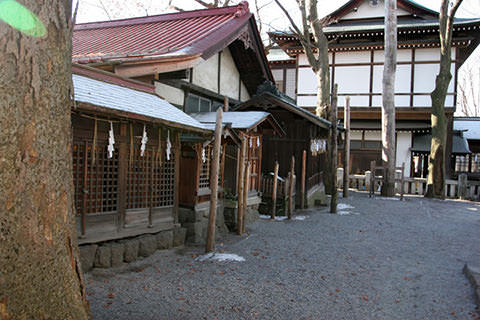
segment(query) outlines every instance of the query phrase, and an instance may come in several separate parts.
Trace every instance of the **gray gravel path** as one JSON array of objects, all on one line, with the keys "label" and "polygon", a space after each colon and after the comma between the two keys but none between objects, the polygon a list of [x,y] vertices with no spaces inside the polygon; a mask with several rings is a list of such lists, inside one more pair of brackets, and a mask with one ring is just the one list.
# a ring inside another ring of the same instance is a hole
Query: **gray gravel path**
[{"label": "gray gravel path", "polygon": [[366,194],[354,193],[347,201],[340,197],[340,202],[352,205],[353,209],[343,210],[348,215],[332,215],[323,210],[307,210],[296,214],[308,216],[304,221],[275,221],[261,220],[247,227],[246,236],[227,235],[217,247],[217,251],[237,254],[245,258],[244,262],[199,261],[196,256],[203,254],[203,248],[195,247],[157,252],[153,256],[116,269],[92,271],[87,277],[87,289],[94,319],[346,319],[471,319],[474,311],[473,290],[461,271],[466,261],[480,265],[480,204],[466,202],[429,200],[412,197],[405,201],[377,198],[370,200]]}]

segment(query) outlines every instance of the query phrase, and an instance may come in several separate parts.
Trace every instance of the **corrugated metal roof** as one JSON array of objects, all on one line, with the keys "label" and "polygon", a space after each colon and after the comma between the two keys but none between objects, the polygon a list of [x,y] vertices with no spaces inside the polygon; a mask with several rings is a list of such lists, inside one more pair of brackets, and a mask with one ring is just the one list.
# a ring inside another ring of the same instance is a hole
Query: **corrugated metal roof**
[{"label": "corrugated metal roof", "polygon": [[[413,145],[410,151],[417,152],[430,152],[432,136],[431,134],[425,134],[423,135],[414,135],[413,140]],[[463,136],[456,134],[452,134],[452,154],[465,154],[470,153],[470,151],[467,140]]]},{"label": "corrugated metal roof", "polygon": [[192,128],[205,130],[206,128],[199,122],[166,101],[154,94],[136,90],[127,87],[98,80],[77,74],[73,74],[74,94],[75,101],[126,112],[141,115],[187,126]]},{"label": "corrugated metal roof", "polygon": [[[153,16],[102,22],[81,24],[75,26],[72,42],[73,50],[73,60],[79,62],[90,62],[116,58],[149,57],[156,57],[189,56],[201,53],[212,43],[217,43],[229,34],[230,29],[238,29],[238,24],[245,23],[251,15],[248,9],[248,5],[243,2],[236,6],[205,10],[199,10]],[[214,33],[221,30],[221,36]]]},{"label": "corrugated metal roof", "polygon": [[455,118],[454,121],[454,130],[464,131],[463,136],[467,139],[476,140],[480,140],[480,118]]},{"label": "corrugated metal roof", "polygon": [[[251,128],[260,123],[264,120],[270,115],[268,112],[256,111],[248,111],[244,112],[224,112],[223,117],[222,124],[231,124],[232,129],[247,129]],[[209,128],[215,127],[216,117],[216,112],[207,112],[203,113],[198,113],[190,114],[191,116]]]}]

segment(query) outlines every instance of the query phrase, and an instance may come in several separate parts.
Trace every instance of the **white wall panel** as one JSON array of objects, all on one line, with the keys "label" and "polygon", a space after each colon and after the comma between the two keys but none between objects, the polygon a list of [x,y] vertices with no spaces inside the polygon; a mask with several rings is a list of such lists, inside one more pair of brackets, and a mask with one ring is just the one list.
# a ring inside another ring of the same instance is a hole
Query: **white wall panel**
[{"label": "white wall panel", "polygon": [[335,81],[338,85],[338,93],[369,93],[370,73],[370,66],[354,66],[352,67],[335,67]]},{"label": "white wall panel", "polygon": [[[411,65],[397,65],[397,68],[395,80],[395,92],[400,93],[410,93],[411,71]],[[383,65],[379,66],[374,66],[373,77],[373,93],[382,93],[383,69],[384,69]]]},{"label": "white wall panel", "polygon": [[372,141],[381,141],[381,131],[365,131],[365,140]]},{"label": "white wall panel", "polygon": [[[410,49],[400,49],[398,50],[397,51],[397,62],[408,62],[412,60],[412,50]],[[384,50],[376,50],[374,53],[374,62],[384,62],[384,57],[385,53]]]},{"label": "white wall panel", "polygon": [[423,48],[421,49],[416,49],[415,52],[415,61],[440,61],[440,49],[438,48]]},{"label": "white wall panel", "polygon": [[362,140],[362,131],[356,131],[352,130],[350,133],[350,139],[353,140]]},{"label": "white wall panel", "polygon": [[297,99],[297,105],[303,107],[316,107],[316,104],[317,100],[316,96],[298,96]]},{"label": "white wall panel", "polygon": [[431,92],[434,88],[436,75],[438,74],[439,68],[439,64],[416,64],[414,72],[414,92],[419,93],[427,93]]},{"label": "white wall panel", "polygon": [[[369,105],[369,97],[367,96],[350,96],[350,103],[351,107],[368,107]],[[344,106],[345,104],[345,100],[346,96],[339,96],[338,99],[338,105],[340,106]]]},{"label": "white wall panel", "polygon": [[414,96],[414,106],[417,107],[431,107],[431,99],[429,95],[422,95],[420,96]]},{"label": "white wall panel", "polygon": [[299,81],[298,86],[298,94],[305,94],[316,93],[317,89],[317,78],[315,74],[311,68],[307,67],[303,67],[298,69],[298,77]]},{"label": "white wall panel", "polygon": [[193,73],[192,80],[193,84],[197,85],[203,88],[210,90],[214,92],[218,92],[218,55],[213,55],[213,56],[193,68]]},{"label": "white wall panel", "polygon": [[335,53],[335,64],[350,63],[369,63],[370,61],[370,55],[371,55],[370,51],[356,51],[354,52],[351,51],[347,52],[339,52]]},{"label": "white wall panel", "polygon": [[[304,66],[309,65],[308,59],[307,58],[305,54],[300,54],[298,58],[298,65],[300,66]],[[330,52],[328,53],[329,59],[329,63],[333,62],[332,61],[332,53]],[[316,57],[319,55],[315,55]]]},{"label": "white wall panel", "polygon": [[[385,13],[384,12],[384,1],[379,1],[377,6],[373,7],[374,6],[369,5],[369,1],[363,1],[363,3],[358,7],[356,11],[353,11],[341,18],[344,19],[360,19],[371,18],[384,17]],[[410,15],[410,13],[402,9],[398,8],[397,11],[397,16]]]},{"label": "white wall panel", "polygon": [[410,96],[403,96],[396,95],[395,98],[395,107],[409,107],[410,105]]},{"label": "white wall panel", "polygon": [[286,74],[286,91],[285,93],[290,97],[294,99],[295,99],[296,95],[295,93],[296,89],[296,70],[294,69],[287,69]]},{"label": "white wall panel", "polygon": [[222,51],[221,61],[220,90],[220,94],[227,96],[234,99],[238,99],[239,95],[239,87],[240,75],[237,69],[234,61],[229,49],[227,48]]},{"label": "white wall panel", "polygon": [[405,170],[404,174],[407,178],[410,174],[411,152],[410,151],[412,138],[412,134],[409,132],[397,132],[396,155],[396,166],[401,167],[403,162],[405,165]]},{"label": "white wall panel", "polygon": [[272,74],[275,81],[283,81],[283,69],[272,69]]}]

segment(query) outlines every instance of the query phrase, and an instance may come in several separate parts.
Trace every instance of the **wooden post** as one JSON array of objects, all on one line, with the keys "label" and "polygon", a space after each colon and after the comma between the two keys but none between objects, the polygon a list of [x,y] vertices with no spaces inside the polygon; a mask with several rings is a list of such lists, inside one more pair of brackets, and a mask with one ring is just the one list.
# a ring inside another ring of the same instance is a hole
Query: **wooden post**
[{"label": "wooden post", "polygon": [[126,211],[127,187],[128,171],[130,170],[129,163],[129,151],[128,144],[129,138],[127,133],[128,125],[127,123],[121,123],[120,126],[119,153],[118,158],[118,195],[117,199],[118,221],[118,230],[122,229],[125,225]]},{"label": "wooden post", "polygon": [[349,164],[350,156],[350,97],[346,97],[346,101],[344,109],[344,119],[345,133],[344,152],[343,167],[344,165],[343,188],[343,197],[346,198],[348,197],[349,189],[349,184],[350,162]]},{"label": "wooden post", "polygon": [[[180,174],[180,170],[181,148],[181,134],[182,133],[178,132],[177,137],[177,139],[174,150],[174,166],[175,170],[174,177],[174,213],[173,211],[174,217],[174,223],[178,224],[179,222],[178,212],[179,210],[179,191],[180,183],[179,185]],[[196,183],[200,182],[197,179]]]},{"label": "wooden post", "polygon": [[241,223],[241,233],[243,234],[245,231],[245,221],[246,209],[248,201],[248,196],[250,181],[250,174],[251,164],[249,161],[245,169],[245,175],[243,193],[244,191],[243,200],[241,214],[242,214]]},{"label": "wooden post", "polygon": [[405,163],[403,162],[402,164],[401,171],[400,184],[401,182],[400,191],[400,200],[403,200],[404,196],[404,177],[405,167]]},{"label": "wooden post", "polygon": [[226,95],[224,98],[224,110],[225,112],[229,112],[229,99]]},{"label": "wooden post", "polygon": [[373,197],[375,194],[375,173],[376,161],[374,160],[370,162],[370,184],[369,197]]},{"label": "wooden post", "polygon": [[293,208],[293,200],[294,180],[294,172],[295,162],[295,158],[296,157],[292,156],[291,163],[290,175],[289,179],[290,179],[289,183],[288,198],[288,219],[290,219],[292,218]]},{"label": "wooden post", "polygon": [[272,208],[271,219],[275,219],[276,213],[277,196],[278,176],[279,165],[278,161],[276,161],[274,167],[274,176],[273,180],[272,197]]},{"label": "wooden post", "polygon": [[242,220],[242,214],[244,199],[244,186],[245,166],[245,162],[247,143],[248,143],[246,138],[242,136],[242,142],[240,155],[239,160],[239,166],[240,166],[238,179],[237,183],[238,183],[238,192],[237,215],[237,234],[240,235],[243,233],[241,227],[243,223]]},{"label": "wooden post", "polygon": [[306,150],[304,150],[302,156],[302,166],[301,185],[301,208],[304,209],[305,207],[305,195],[306,171],[306,161],[307,155]]},{"label": "wooden post", "polygon": [[332,154],[331,163],[331,181],[332,183],[331,194],[330,213],[336,213],[337,211],[338,192],[337,191],[337,138],[337,100],[338,84],[335,84],[334,87],[332,100],[331,111],[331,121],[332,125],[331,132],[331,156]]},{"label": "wooden post", "polygon": [[88,180],[87,178],[88,176],[88,143],[86,140],[85,143],[84,155],[84,159],[83,166],[84,164],[83,180],[83,202],[81,216],[81,236],[84,237],[86,232],[86,211],[88,192],[87,184]]},{"label": "wooden post", "polygon": [[213,251],[215,246],[215,238],[216,216],[217,205],[218,191],[218,177],[219,173],[220,151],[221,143],[222,127],[223,111],[221,107],[217,111],[216,123],[215,132],[215,137],[212,162],[211,168],[210,181],[211,194],[210,199],[210,212],[208,226],[206,248],[206,253]]}]

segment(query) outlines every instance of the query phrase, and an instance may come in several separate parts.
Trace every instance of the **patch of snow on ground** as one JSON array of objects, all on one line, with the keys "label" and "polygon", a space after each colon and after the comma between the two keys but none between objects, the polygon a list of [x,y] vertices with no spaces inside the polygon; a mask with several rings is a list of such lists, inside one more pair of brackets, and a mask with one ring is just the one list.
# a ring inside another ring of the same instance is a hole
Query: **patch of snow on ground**
[{"label": "patch of snow on ground", "polygon": [[[288,217],[286,216],[276,216],[275,219],[277,221],[282,221],[288,219]],[[259,217],[262,219],[271,219],[271,216],[267,215],[260,215]]]},{"label": "patch of snow on ground", "polygon": [[354,209],[354,207],[350,205],[342,203],[338,203],[337,205],[337,209],[339,210],[350,209]]},{"label": "patch of snow on ground", "polygon": [[401,198],[391,197],[375,197],[375,199],[382,200],[394,200],[399,201],[400,199]]},{"label": "patch of snow on ground", "polygon": [[297,220],[298,220],[302,221],[306,219],[306,216],[296,216],[292,219]]},{"label": "patch of snow on ground", "polygon": [[219,253],[209,253],[204,255],[203,255],[196,258],[196,260],[200,261],[204,261],[209,260],[222,262],[229,261],[234,261],[241,262],[245,261],[245,258],[235,254]]}]

